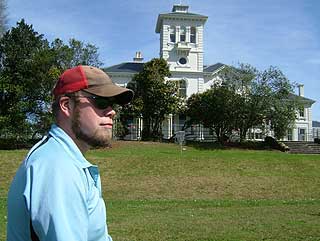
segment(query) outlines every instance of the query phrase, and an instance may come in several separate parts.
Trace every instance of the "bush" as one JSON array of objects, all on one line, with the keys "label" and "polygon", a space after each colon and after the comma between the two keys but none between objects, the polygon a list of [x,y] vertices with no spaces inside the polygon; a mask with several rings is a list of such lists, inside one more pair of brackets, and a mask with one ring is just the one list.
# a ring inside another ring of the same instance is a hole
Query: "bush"
[{"label": "bush", "polygon": [[258,149],[263,149],[264,145],[264,143],[260,141],[245,140],[245,141],[240,142],[237,144],[236,142],[236,146],[237,145],[241,148],[249,149],[260,150]]},{"label": "bush", "polygon": [[11,138],[7,139],[0,139],[0,149],[2,150],[6,150],[23,149],[28,149],[32,147],[33,145],[39,141],[39,139],[26,140],[22,139],[18,140]]},{"label": "bush", "polygon": [[125,126],[122,122],[118,121],[116,124],[115,135],[117,137],[121,140],[123,140],[125,136],[129,134],[130,133],[129,130],[126,125]]},{"label": "bush", "polygon": [[289,149],[289,147],[284,144],[285,143],[279,142],[274,138],[269,136],[267,136],[264,141],[265,146],[266,146],[273,149],[279,150],[285,152],[283,151],[288,151]]}]

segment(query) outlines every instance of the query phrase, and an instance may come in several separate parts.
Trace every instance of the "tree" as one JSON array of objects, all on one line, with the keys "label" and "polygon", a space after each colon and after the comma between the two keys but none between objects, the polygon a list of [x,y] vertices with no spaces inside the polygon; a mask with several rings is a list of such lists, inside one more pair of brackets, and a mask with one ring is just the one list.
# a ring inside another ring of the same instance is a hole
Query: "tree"
[{"label": "tree", "polygon": [[40,34],[35,31],[31,25],[26,24],[22,19],[17,25],[3,35],[0,41],[0,95],[1,99],[0,116],[0,132],[2,137],[13,138],[25,138],[31,135],[41,134],[45,133],[52,121],[52,117],[50,111],[52,98],[51,93],[52,88],[59,75],[67,68],[80,64],[85,64],[98,66],[101,63],[98,58],[97,48],[93,45],[86,45],[79,41],[72,39],[69,44],[71,46],[66,45],[60,40],[56,40],[50,45],[46,39]]},{"label": "tree", "polygon": [[131,105],[128,106],[126,113],[128,113],[128,110],[132,111],[133,115],[138,116],[142,115],[143,121],[142,139],[147,140],[151,139],[158,140],[162,137],[162,123],[165,119],[165,116],[176,111],[178,107],[180,98],[177,93],[176,85],[170,81],[166,81],[165,78],[170,76],[169,68],[166,61],[162,59],[155,58],[145,64],[142,71],[134,76],[131,83],[127,86],[135,91],[135,97]]},{"label": "tree", "polygon": [[68,44],[64,44],[62,40],[56,38],[51,45],[52,49],[55,51],[56,57],[56,61],[60,69],[67,69],[79,65],[87,65],[99,67],[103,64],[99,59],[98,48],[92,44],[86,44],[82,42],[75,39],[70,39]]},{"label": "tree", "polygon": [[204,93],[191,96],[187,102],[188,109],[187,114],[191,117],[191,121],[202,124],[206,127],[210,128],[214,130],[219,141],[223,142],[224,136],[228,136],[232,130],[238,131],[241,141],[245,140],[247,133],[250,128],[264,128],[267,124],[274,133],[275,137],[279,139],[285,136],[287,129],[294,123],[299,105],[298,98],[292,98],[293,85],[278,68],[273,67],[261,72],[249,65],[242,64],[237,68],[228,65],[219,75],[221,81]]},{"label": "tree", "polygon": [[280,69],[271,66],[270,68],[260,73],[257,77],[257,82],[260,84],[261,88],[265,94],[266,112],[266,121],[270,123],[270,128],[273,130],[275,138],[280,139],[285,136],[288,129],[291,128],[294,123],[296,118],[296,114],[298,110],[302,105],[301,101],[297,98],[293,98],[293,89],[295,85],[290,82]]},{"label": "tree", "polygon": [[[47,92],[44,87],[48,86],[49,82],[52,86],[53,80],[48,78],[47,73],[49,70],[53,59],[49,47],[48,42],[41,35],[34,31],[31,25],[27,25],[24,20],[18,22],[16,27],[5,33],[0,41],[1,82],[1,96],[2,102],[0,112],[1,120],[0,118],[1,135],[8,134],[15,136],[25,136],[30,130],[30,125],[35,119],[40,109],[46,109],[45,102],[49,97]],[[44,72],[41,76],[38,75]]]},{"label": "tree", "polygon": [[237,99],[237,102],[234,102],[235,105],[236,117],[234,129],[239,131],[240,141],[245,141],[247,133],[250,128],[257,127],[261,126],[264,123],[266,114],[266,107],[268,104],[269,99],[264,97],[266,97],[265,88],[257,82],[256,78],[259,74],[258,70],[252,66],[248,64],[241,64],[236,68],[232,66],[226,66],[220,74],[220,76],[223,80],[223,84],[233,91],[240,94]]},{"label": "tree", "polygon": [[275,137],[279,139],[285,136],[287,129],[292,126],[296,118],[296,112],[299,105],[297,99],[291,98],[295,84],[291,83],[281,71],[279,68],[270,66],[267,70],[259,71],[255,68],[247,64],[240,64],[238,68],[230,67],[225,68],[221,75],[224,82],[227,85],[236,92],[241,93],[241,98],[237,110],[239,114],[236,125],[236,129],[239,130],[240,136],[240,140],[245,140],[247,132],[250,128],[262,127],[269,123],[270,127],[274,132]]},{"label": "tree", "polygon": [[194,94],[187,100],[187,109],[186,113],[190,118],[190,124],[196,123],[205,125],[203,126],[214,131],[219,142],[222,143],[224,142],[226,137],[230,136],[231,133],[235,126],[237,118],[237,102],[239,102],[240,95],[236,93],[227,86],[225,85],[215,85],[210,89],[202,93]]}]

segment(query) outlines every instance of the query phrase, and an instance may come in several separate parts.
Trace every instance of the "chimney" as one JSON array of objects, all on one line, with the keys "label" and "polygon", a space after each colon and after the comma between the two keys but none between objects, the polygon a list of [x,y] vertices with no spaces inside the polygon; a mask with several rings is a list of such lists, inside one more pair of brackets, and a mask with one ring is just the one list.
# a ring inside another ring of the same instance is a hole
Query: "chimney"
[{"label": "chimney", "polygon": [[304,85],[303,84],[299,84],[298,87],[298,92],[299,96],[304,97]]},{"label": "chimney", "polygon": [[188,10],[189,6],[180,4],[178,5],[174,5],[172,9],[172,12],[181,13],[188,13]]},{"label": "chimney", "polygon": [[143,60],[143,59],[142,55],[140,51],[138,51],[133,59],[134,62],[142,62]]}]

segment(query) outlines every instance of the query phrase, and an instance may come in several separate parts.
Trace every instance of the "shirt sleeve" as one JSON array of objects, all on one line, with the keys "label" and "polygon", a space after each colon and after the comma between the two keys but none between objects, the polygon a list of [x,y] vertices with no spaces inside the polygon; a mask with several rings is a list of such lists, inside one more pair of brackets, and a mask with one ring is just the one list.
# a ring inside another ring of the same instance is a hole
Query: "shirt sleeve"
[{"label": "shirt sleeve", "polygon": [[86,195],[87,191],[85,176],[82,170],[75,167],[71,169],[63,166],[58,167],[53,165],[36,166],[30,166],[27,170],[27,181],[26,190],[24,194],[30,214],[31,222],[34,230],[40,240],[53,241],[87,241],[89,220]]}]

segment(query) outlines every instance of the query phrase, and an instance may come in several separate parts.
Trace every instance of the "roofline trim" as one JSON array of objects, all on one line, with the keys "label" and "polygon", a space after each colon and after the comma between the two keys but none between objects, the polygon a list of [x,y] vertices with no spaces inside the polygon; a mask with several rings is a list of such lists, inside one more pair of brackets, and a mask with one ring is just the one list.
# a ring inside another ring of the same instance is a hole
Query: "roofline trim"
[{"label": "roofline trim", "polygon": [[164,14],[159,14],[158,17],[156,25],[155,33],[160,33],[161,25],[161,21],[162,23],[163,19],[171,19],[188,20],[197,20],[205,23],[207,21],[208,17],[203,15],[195,14],[185,13],[179,14],[168,13]]}]

